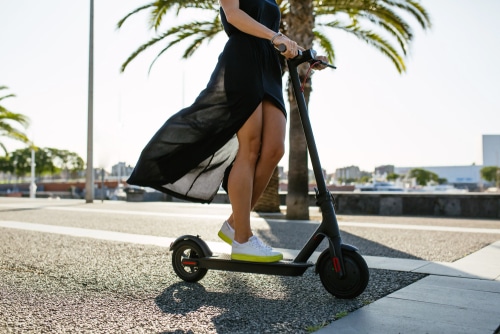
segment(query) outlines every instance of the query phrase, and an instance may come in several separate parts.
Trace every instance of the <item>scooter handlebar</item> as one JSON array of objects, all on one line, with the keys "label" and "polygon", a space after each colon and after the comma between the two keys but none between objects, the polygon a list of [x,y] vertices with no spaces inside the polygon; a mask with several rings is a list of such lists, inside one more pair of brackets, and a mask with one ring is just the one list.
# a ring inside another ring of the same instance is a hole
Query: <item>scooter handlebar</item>
[{"label": "scooter handlebar", "polygon": [[[311,49],[309,49],[302,51],[303,50],[298,50],[298,55],[292,59],[288,60],[291,61],[296,64],[294,65],[299,65],[300,63],[307,62],[313,63],[314,62],[320,62],[321,64],[334,69],[337,68],[333,65],[328,63],[321,60],[315,58],[317,54],[315,50]],[[280,45],[275,45],[275,49],[282,53],[286,52],[287,49],[285,44],[278,44]]]}]

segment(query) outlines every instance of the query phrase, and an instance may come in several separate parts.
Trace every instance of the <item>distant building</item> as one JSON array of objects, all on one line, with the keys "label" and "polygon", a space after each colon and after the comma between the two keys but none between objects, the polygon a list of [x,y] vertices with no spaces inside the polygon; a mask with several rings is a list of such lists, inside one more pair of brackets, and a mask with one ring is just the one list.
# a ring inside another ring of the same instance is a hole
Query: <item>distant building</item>
[{"label": "distant building", "polygon": [[373,182],[378,181],[383,181],[387,180],[388,175],[393,174],[395,170],[395,169],[394,165],[382,165],[384,166],[379,166],[375,168],[374,173],[372,176]]},{"label": "distant building", "polygon": [[336,169],[335,174],[335,179],[338,180],[347,180],[351,179],[356,180],[360,178],[361,176],[361,172],[358,166],[348,166],[350,167],[345,167]]},{"label": "distant building", "polygon": [[382,165],[384,166],[379,166],[375,168],[375,174],[378,175],[387,175],[391,174],[395,172],[395,168],[394,165]]},{"label": "distant building", "polygon": [[125,162],[120,162],[115,165],[112,166],[111,176],[115,176],[121,178],[128,178],[131,174],[134,168],[132,166],[128,165],[127,166]]},{"label": "distant building", "polygon": [[475,191],[479,189],[483,186],[484,182],[481,178],[480,171],[483,166],[471,165],[467,166],[439,166],[417,167],[395,167],[395,173],[401,175],[406,175],[411,169],[420,168],[437,174],[439,178],[443,178],[447,180],[447,183],[461,189],[467,189],[471,191]]},{"label": "distant building", "polygon": [[494,166],[500,166],[500,135],[483,135],[482,138],[483,144],[482,142],[483,148],[483,167]]}]

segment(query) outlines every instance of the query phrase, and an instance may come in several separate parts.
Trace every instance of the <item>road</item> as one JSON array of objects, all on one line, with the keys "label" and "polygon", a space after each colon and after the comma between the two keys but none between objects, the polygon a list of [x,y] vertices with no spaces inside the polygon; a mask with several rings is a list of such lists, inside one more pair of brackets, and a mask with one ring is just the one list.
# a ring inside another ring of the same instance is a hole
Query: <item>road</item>
[{"label": "road", "polygon": [[[180,280],[172,270],[168,248],[172,240],[183,234],[198,234],[215,248],[229,250],[217,237],[218,229],[230,212],[230,206],[223,204],[202,205],[190,203],[99,201],[87,205],[82,200],[60,200],[13,198],[0,198],[0,332],[25,333],[110,332],[151,333],[301,333],[311,332],[357,309],[373,302],[424,277],[422,273],[381,269],[370,267],[370,281],[364,293],[352,300],[339,300],[327,293],[312,268],[301,277],[284,277],[216,271],[210,271],[199,283],[189,284]],[[365,257],[453,262],[500,239],[500,222],[494,220],[402,217],[338,216],[343,242],[357,246]],[[263,215],[253,214],[252,221],[254,232],[270,245],[291,253],[300,249],[319,223],[320,213],[313,207],[310,221],[287,221],[281,214]]]}]

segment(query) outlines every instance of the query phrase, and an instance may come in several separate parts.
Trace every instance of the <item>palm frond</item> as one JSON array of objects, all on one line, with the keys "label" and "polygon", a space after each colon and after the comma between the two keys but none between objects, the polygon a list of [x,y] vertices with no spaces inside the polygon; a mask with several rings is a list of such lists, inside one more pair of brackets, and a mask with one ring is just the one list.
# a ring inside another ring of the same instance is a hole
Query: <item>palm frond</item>
[{"label": "palm frond", "polygon": [[6,157],[10,156],[9,155],[9,151],[8,153],[6,146],[2,143],[0,141],[0,149],[1,147],[4,152]]},{"label": "palm frond", "polygon": [[181,10],[190,9],[215,10],[215,6],[217,3],[217,1],[200,1],[192,0],[188,1],[176,0],[160,0],[154,2],[153,8],[150,14],[149,23],[150,28],[156,31],[160,28],[162,22],[165,15],[171,10],[175,10],[176,16],[180,16]]},{"label": "palm frond", "polygon": [[183,58],[187,58],[200,46],[203,41],[209,41],[222,30],[219,17],[217,14],[213,21],[197,21],[174,27],[152,39],[135,50],[121,66],[121,72],[124,72],[129,63],[141,53],[159,42],[171,37],[175,37],[172,41],[168,42],[166,46],[159,53],[155,58],[149,68],[149,72],[156,61],[162,54],[173,46],[185,40],[198,36],[186,51],[183,56]]},{"label": "palm frond", "polygon": [[406,71],[406,66],[403,58],[391,44],[385,39],[379,35],[375,33],[370,30],[366,30],[358,26],[345,26],[337,23],[333,25],[325,24],[325,26],[330,26],[342,30],[355,36],[359,39],[363,41],[372,46],[388,57],[394,64],[398,72],[401,73]]},{"label": "palm frond", "polygon": [[361,30],[357,31],[350,31],[354,34],[360,39],[365,41],[368,44],[378,49],[381,53],[386,55],[392,62],[395,66],[398,72],[402,73],[406,71],[406,65],[404,60],[392,46],[389,42],[380,36],[376,34],[369,31],[364,31]]},{"label": "palm frond", "polygon": [[161,50],[152,62],[149,68],[149,72],[151,71],[152,67],[158,58],[165,52],[173,46],[183,41],[194,38],[193,42],[186,49],[182,57],[185,59],[189,58],[203,43],[211,41],[217,34],[221,32],[221,26],[219,17],[217,14],[213,20],[200,22],[196,21],[188,24],[175,27],[166,32],[167,36],[175,36],[175,39],[168,43],[168,45]]},{"label": "palm frond", "polygon": [[149,3],[149,4],[142,6],[136,9],[129,13],[124,17],[117,23],[117,29],[120,29],[128,18],[129,18],[133,15],[141,11],[149,8],[154,6],[155,3]]},{"label": "palm frond", "polygon": [[141,53],[165,38],[168,37],[168,32],[167,32],[149,40],[149,41],[145,43],[136,49],[126,60],[122,65],[120,69],[120,72],[124,72],[126,68],[132,60],[133,60]]},{"label": "palm frond", "polygon": [[325,35],[318,31],[314,31],[315,40],[318,41],[320,48],[325,51],[327,57],[329,62],[333,63],[335,59],[335,51],[332,43],[330,39]]},{"label": "palm frond", "polygon": [[[377,49],[389,58],[394,64],[399,73],[405,71],[404,56],[408,55],[410,43],[413,39],[413,32],[408,22],[403,18],[405,14],[417,20],[422,28],[426,29],[431,26],[429,14],[417,0],[312,0],[316,17],[323,17],[331,20],[327,23],[320,23],[316,26],[340,29],[350,33]],[[149,67],[149,71],[161,55],[174,46],[179,44],[183,41],[190,40],[188,47],[184,52],[183,58],[188,58],[202,45],[204,40],[209,40],[222,30],[220,22],[214,20],[213,22],[192,22],[173,27],[149,40],[134,51],[122,65],[121,72],[123,72],[130,62],[147,49],[161,41],[170,39],[154,59]],[[132,15],[146,9],[150,9],[149,25],[152,30],[159,31],[166,14],[173,11],[178,17],[184,9],[201,9],[218,11],[219,5],[217,0],[156,0],[131,12],[118,23],[119,28]],[[330,60],[334,59],[335,51],[328,37],[318,30],[313,32],[316,40],[325,51]],[[277,0],[282,15],[281,30],[286,34],[287,27],[286,22],[291,9],[290,0]]]},{"label": "palm frond", "polygon": [[152,8],[151,9],[149,21],[149,25],[150,29],[158,30],[162,22],[164,15],[173,8],[176,9],[176,14],[178,15],[182,9],[192,8],[207,9],[215,9],[215,5],[218,1],[199,1],[193,0],[189,1],[169,0],[158,0],[139,7],[130,12],[117,23],[117,28],[120,29],[128,18],[144,10]]},{"label": "palm frond", "polygon": [[4,99],[12,97],[16,97],[16,95],[14,94],[7,94],[9,95],[1,96],[0,97],[0,101]]},{"label": "palm frond", "polygon": [[[393,62],[400,73],[405,71],[404,57],[409,54],[409,47],[414,35],[410,25],[402,15],[407,14],[417,20],[423,29],[431,27],[429,15],[426,10],[415,0],[315,0],[317,6],[315,13],[317,17],[323,17],[327,20],[331,17],[332,21],[318,24],[318,26],[341,29],[351,33],[379,50]],[[395,47],[396,43],[400,48]],[[374,40],[370,40],[373,36]]]},{"label": "palm frond", "polygon": [[370,6],[365,6],[365,5],[354,8],[350,6],[344,9],[342,8],[333,8],[330,6],[321,6],[317,11],[317,16],[329,16],[336,17],[345,10],[352,26],[365,26],[370,23],[381,29],[396,39],[404,54],[407,54],[409,41],[413,38],[413,34],[411,28],[408,23],[404,20],[393,10],[377,2],[372,1]]},{"label": "palm frond", "polygon": [[399,8],[410,14],[413,18],[417,20],[420,25],[424,30],[429,28],[432,26],[429,13],[427,11],[419,2],[411,0],[402,1],[386,0],[381,0],[391,6]]},{"label": "palm frond", "polygon": [[16,122],[20,124],[24,127],[28,127],[30,123],[30,121],[28,117],[24,115],[16,113],[11,112],[4,109],[0,114],[0,124],[6,123],[4,122],[7,121],[11,121]]},{"label": "palm frond", "polygon": [[12,139],[21,141],[25,143],[28,143],[29,141],[28,137],[22,132],[19,130],[4,122],[0,122],[0,137],[7,137]]}]

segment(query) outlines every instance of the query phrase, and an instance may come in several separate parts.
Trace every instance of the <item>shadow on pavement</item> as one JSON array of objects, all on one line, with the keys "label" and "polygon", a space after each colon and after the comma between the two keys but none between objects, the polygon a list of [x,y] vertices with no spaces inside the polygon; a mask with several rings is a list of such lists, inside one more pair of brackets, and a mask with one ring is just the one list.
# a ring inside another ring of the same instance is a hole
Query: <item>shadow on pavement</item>
[{"label": "shadow on pavement", "polygon": [[[258,230],[255,231],[264,242],[277,248],[296,249],[301,249],[310,237],[312,236],[319,224],[315,222],[306,223],[302,222],[286,221],[286,222],[269,219],[264,218],[271,229],[260,234]],[[421,258],[387,246],[377,242],[366,239],[344,231],[341,228],[341,235],[343,243],[352,245],[358,248],[362,255],[378,256],[407,259],[423,259]],[[323,241],[316,251],[321,251],[327,248],[327,242]]]},{"label": "shadow on pavement", "polygon": [[335,320],[344,315],[372,302],[425,276],[421,274],[398,273],[381,270],[371,270],[372,280],[363,294],[353,299],[338,299],[329,294],[323,287],[318,276],[312,270],[308,270],[301,276],[289,277],[210,271],[204,279],[198,283],[177,282],[167,287],[155,299],[156,306],[169,320],[169,329],[161,333],[265,333],[308,333]]}]

